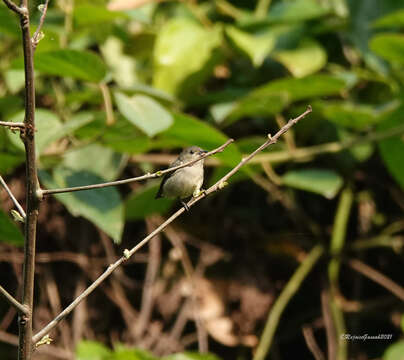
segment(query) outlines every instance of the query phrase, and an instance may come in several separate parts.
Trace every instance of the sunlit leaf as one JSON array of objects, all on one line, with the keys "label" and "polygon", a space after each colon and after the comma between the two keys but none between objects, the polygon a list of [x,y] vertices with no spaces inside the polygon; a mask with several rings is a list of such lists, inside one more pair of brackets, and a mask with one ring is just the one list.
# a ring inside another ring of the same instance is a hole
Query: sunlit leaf
[{"label": "sunlit leaf", "polygon": [[125,13],[117,11],[112,11],[108,10],[105,6],[100,6],[89,4],[82,4],[78,3],[74,8],[74,12],[73,14],[74,20],[78,26],[92,25],[96,25],[98,24],[102,25],[106,23],[115,21],[117,19],[127,19],[128,17]]},{"label": "sunlit leaf", "polygon": [[220,45],[221,37],[221,32],[217,29],[206,29],[196,23],[189,20],[176,18],[167,22],[161,29],[158,34],[154,50],[154,61],[155,65],[153,81],[154,86],[171,94],[184,94],[186,91],[194,89],[197,85],[204,81],[207,76],[211,74],[215,61],[215,57],[214,50]]},{"label": "sunlit leaf", "polygon": [[380,34],[373,37],[370,42],[370,46],[371,50],[386,60],[401,64],[404,64],[404,35],[398,34],[389,33],[387,34]]},{"label": "sunlit leaf", "polygon": [[403,359],[404,349],[404,342],[402,339],[401,341],[397,341],[394,343],[388,346],[382,357],[383,360],[401,360]]},{"label": "sunlit leaf", "polygon": [[[70,213],[74,216],[82,216],[92,222],[99,227],[117,243],[120,242],[124,224],[123,217],[124,219],[123,206],[118,191],[112,187],[62,194],[56,194],[55,197],[64,204]],[[106,182],[104,179],[88,171],[76,171],[61,167],[56,167],[53,172],[53,177],[43,172],[40,173],[40,178],[47,188],[73,187],[97,183]]]},{"label": "sunlit leaf", "polygon": [[105,360],[105,358],[112,355],[112,353],[107,347],[102,344],[98,342],[92,341],[82,341],[77,345],[76,354],[76,360]]},{"label": "sunlit leaf", "polygon": [[171,114],[162,106],[158,102],[151,98],[143,95],[136,95],[129,97],[122,93],[116,91],[115,96],[118,107],[122,115],[123,115],[134,125],[146,134],[151,137],[165,130],[171,126],[173,122]]},{"label": "sunlit leaf", "polygon": [[404,9],[400,10],[399,10],[392,12],[377,19],[373,24],[374,27],[393,27],[404,26]]},{"label": "sunlit leaf", "polygon": [[274,47],[276,38],[273,33],[268,32],[261,35],[255,35],[249,34],[240,30],[233,26],[227,26],[226,29],[226,34],[231,41],[237,48],[248,56],[256,67],[260,66],[263,62],[265,58]]},{"label": "sunlit leaf", "polygon": [[327,55],[323,47],[317,42],[311,39],[303,39],[297,48],[286,50],[276,51],[272,56],[281,63],[296,77],[300,78],[309,75],[318,71],[325,66],[327,59]]}]

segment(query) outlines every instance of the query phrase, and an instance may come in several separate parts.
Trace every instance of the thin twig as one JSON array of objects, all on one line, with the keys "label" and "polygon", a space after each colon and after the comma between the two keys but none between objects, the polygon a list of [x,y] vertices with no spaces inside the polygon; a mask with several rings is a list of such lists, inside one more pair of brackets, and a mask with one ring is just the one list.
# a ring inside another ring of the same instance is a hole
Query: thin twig
[{"label": "thin twig", "polygon": [[106,114],[106,124],[110,126],[114,124],[116,122],[115,120],[112,103],[110,91],[108,85],[103,82],[98,84],[99,87],[101,91],[103,97],[105,110]]},{"label": "thin twig", "polygon": [[9,0],[3,0],[3,1],[7,7],[19,15],[24,15],[27,13],[27,9],[22,7],[17,6],[13,1]]},{"label": "thin twig", "polygon": [[41,9],[42,14],[40,18],[39,24],[31,40],[33,48],[34,52],[36,48],[40,40],[41,40],[40,35],[44,22],[47,12],[49,1],[50,0],[46,0],[45,3]]},{"label": "thin twig", "polygon": [[325,357],[323,353],[319,347],[314,336],[313,330],[311,326],[305,325],[302,329],[303,335],[307,345],[312,354],[315,359],[316,360],[325,360]]},{"label": "thin twig", "polygon": [[386,276],[363,262],[357,259],[351,259],[346,262],[350,267],[363,275],[377,283],[388,290],[404,302],[404,288],[396,283]]},{"label": "thin twig", "polygon": [[336,360],[337,350],[336,331],[333,320],[330,305],[330,297],[328,289],[323,289],[321,293],[321,305],[324,324],[327,340],[327,344],[328,360]]},{"label": "thin twig", "polygon": [[[182,207],[152,232],[148,235],[130,250],[125,249],[124,255],[106,269],[86,290],[69,305],[54,319],[34,336],[33,337],[34,344],[38,341],[51,330],[73,310],[77,305],[97,288],[112,272],[141,248],[151,239],[158,234],[168,225],[172,222],[186,210]],[[202,192],[199,197],[191,199],[187,204],[190,207],[210,194],[221,189],[229,178],[233,175],[256,154],[272,144],[276,143],[279,137],[287,131],[292,126],[313,110],[309,106],[306,111],[295,119],[292,119],[272,137],[268,135],[268,140],[247,157],[241,160],[237,166],[230,171],[221,179],[208,189]],[[234,140],[230,139],[223,145],[214,151],[218,152]],[[206,156],[212,153],[212,151],[206,154]],[[320,255],[322,250],[321,248]]]},{"label": "thin twig", "polygon": [[12,130],[13,128],[20,129],[25,129],[25,124],[22,122],[10,122],[0,121],[0,126],[10,127]]},{"label": "thin twig", "polygon": [[19,302],[10,294],[0,285],[0,294],[4,296],[4,297],[10,305],[11,305],[18,310],[17,311],[21,314],[27,314],[28,311],[26,307],[24,306]]},{"label": "thin twig", "polygon": [[12,193],[10,189],[8,187],[6,183],[2,177],[0,175],[0,182],[1,184],[4,188],[12,201],[17,209],[22,218],[24,218],[25,220],[26,214],[24,210]]},{"label": "thin twig", "polygon": [[161,177],[163,175],[177,170],[181,168],[189,166],[205,158],[206,157],[223,151],[225,147],[226,147],[234,141],[233,139],[229,139],[224,144],[217,148],[207,153],[200,156],[199,158],[177,166],[163,170],[150,174],[150,173],[140,176],[132,178],[110,182],[68,188],[54,189],[42,190],[42,194],[45,195],[78,191],[109,187],[110,186],[115,186],[143,180]]}]

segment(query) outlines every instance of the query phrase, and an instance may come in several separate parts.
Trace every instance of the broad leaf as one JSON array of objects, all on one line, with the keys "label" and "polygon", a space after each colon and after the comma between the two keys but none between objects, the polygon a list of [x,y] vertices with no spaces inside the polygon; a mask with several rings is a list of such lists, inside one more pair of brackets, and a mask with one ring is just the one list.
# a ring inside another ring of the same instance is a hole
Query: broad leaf
[{"label": "broad leaf", "polygon": [[327,59],[327,55],[323,47],[317,42],[311,39],[303,39],[297,48],[289,50],[283,50],[275,52],[272,56],[281,63],[292,73],[294,77],[300,78],[314,73],[318,71],[326,65]]},{"label": "broad leaf", "polygon": [[[64,204],[70,213],[74,216],[82,216],[92,222],[110,236],[116,243],[120,242],[124,224],[123,217],[124,219],[123,206],[118,191],[113,187],[97,189],[61,194],[56,194],[55,197]],[[91,172],[83,170],[81,171],[76,171],[59,166],[53,170],[53,176],[44,172],[40,172],[40,178],[47,188],[75,187],[85,185],[105,182],[105,180]]]},{"label": "broad leaf", "polygon": [[315,169],[304,169],[302,170],[295,170],[287,172],[282,178],[283,184],[294,188],[319,194],[331,200],[336,195],[343,185],[343,179],[338,174],[331,170]]},{"label": "broad leaf", "polygon": [[35,68],[43,74],[60,76],[63,77],[70,77],[81,80],[93,82],[99,82],[103,80],[106,74],[106,66],[98,56],[93,53],[85,51],[71,50],[65,49],[46,52],[39,52],[35,58]]},{"label": "broad leaf", "polygon": [[177,18],[166,23],[159,31],[154,49],[154,58],[155,68],[153,81],[153,85],[158,88],[166,91],[171,94],[183,95],[187,95],[188,90],[191,91],[205,79],[212,72],[215,61],[215,57],[214,50],[220,45],[221,39],[221,32],[217,29],[206,29],[194,22],[184,19]]},{"label": "broad leaf", "polygon": [[403,359],[404,349],[404,342],[402,339],[401,341],[397,341],[394,343],[388,346],[382,357],[383,360],[401,360]]},{"label": "broad leaf", "polygon": [[274,34],[269,32],[265,33],[261,35],[253,35],[242,31],[232,26],[228,26],[226,29],[226,34],[231,41],[237,49],[245,54],[250,58],[255,67],[261,66],[265,58],[274,47],[276,38]]},{"label": "broad leaf", "polygon": [[92,341],[81,341],[78,345],[76,351],[76,360],[104,360],[108,357],[112,355],[112,351],[102,344],[98,342]]},{"label": "broad leaf", "polygon": [[102,25],[106,23],[115,21],[117,19],[125,19],[129,17],[125,13],[117,11],[109,11],[105,6],[101,6],[86,4],[82,4],[78,3],[74,8],[74,14],[73,12],[74,19],[77,25],[81,26],[96,25]]},{"label": "broad leaf", "polygon": [[373,37],[370,42],[370,49],[380,56],[389,61],[403,65],[404,63],[404,35],[400,34],[380,34]]},{"label": "broad leaf", "polygon": [[115,95],[116,102],[120,112],[124,116],[134,125],[150,137],[151,137],[165,130],[171,126],[173,122],[171,114],[155,100],[147,96],[141,95],[136,95],[129,97],[122,93],[118,92]]},{"label": "broad leaf", "polygon": [[295,22],[313,19],[327,15],[331,9],[321,5],[319,1],[313,0],[295,0],[293,1],[287,1],[279,2],[275,4],[271,8],[268,18],[270,21],[277,22]]}]

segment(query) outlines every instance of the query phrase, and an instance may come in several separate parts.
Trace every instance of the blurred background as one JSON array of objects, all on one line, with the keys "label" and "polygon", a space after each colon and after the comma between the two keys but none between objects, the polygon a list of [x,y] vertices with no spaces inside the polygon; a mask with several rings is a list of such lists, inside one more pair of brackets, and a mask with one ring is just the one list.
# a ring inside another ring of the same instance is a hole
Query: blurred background
[{"label": "blurred background", "polygon": [[[35,58],[37,101],[37,149],[41,183],[44,188],[75,186],[127,178],[166,168],[183,148],[195,144],[209,151],[234,137],[235,143],[206,161],[205,188],[215,182],[287,122],[311,105],[314,111],[230,179],[228,186],[198,203],[123,265],[50,334],[53,344],[40,347],[34,359],[132,360],[153,359],[364,359],[402,360],[404,352],[403,282],[404,204],[404,4],[402,0],[166,0],[51,0]],[[126,248],[130,249],[180,207],[179,202],[155,198],[159,179],[108,188],[46,197],[40,207],[35,294],[34,327],[38,332],[77,296]],[[24,83],[21,37],[18,19],[4,4],[0,4],[0,120],[23,121]],[[23,255],[22,226],[11,219],[12,204],[3,188],[0,193],[0,284],[20,299]],[[24,148],[18,134],[0,127],[0,173],[23,206],[25,202]],[[0,299],[0,359],[16,359],[17,321],[16,311]],[[42,10],[40,1],[31,1],[32,32],[36,29]]]}]

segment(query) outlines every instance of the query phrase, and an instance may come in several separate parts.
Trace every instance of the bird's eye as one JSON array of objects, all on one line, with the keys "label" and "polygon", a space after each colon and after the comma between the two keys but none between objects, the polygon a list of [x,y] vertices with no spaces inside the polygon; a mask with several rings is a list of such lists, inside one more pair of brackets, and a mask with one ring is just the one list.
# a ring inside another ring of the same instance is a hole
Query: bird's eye
[{"label": "bird's eye", "polygon": [[192,150],[189,152],[192,154],[195,152]]}]

